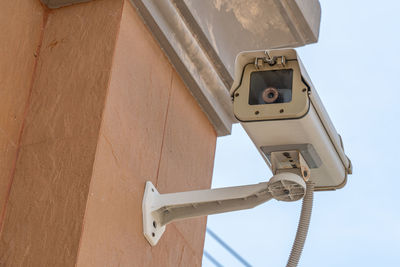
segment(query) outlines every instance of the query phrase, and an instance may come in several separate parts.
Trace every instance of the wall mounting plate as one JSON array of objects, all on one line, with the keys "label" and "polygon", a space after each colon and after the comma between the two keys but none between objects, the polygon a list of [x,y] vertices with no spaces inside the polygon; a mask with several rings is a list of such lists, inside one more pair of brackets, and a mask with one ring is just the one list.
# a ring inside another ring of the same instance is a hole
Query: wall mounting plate
[{"label": "wall mounting plate", "polygon": [[156,245],[163,234],[165,230],[166,226],[161,226],[158,220],[154,216],[152,212],[160,194],[155,187],[149,180],[146,183],[144,195],[142,204],[143,224],[144,235],[148,241],[152,246]]}]

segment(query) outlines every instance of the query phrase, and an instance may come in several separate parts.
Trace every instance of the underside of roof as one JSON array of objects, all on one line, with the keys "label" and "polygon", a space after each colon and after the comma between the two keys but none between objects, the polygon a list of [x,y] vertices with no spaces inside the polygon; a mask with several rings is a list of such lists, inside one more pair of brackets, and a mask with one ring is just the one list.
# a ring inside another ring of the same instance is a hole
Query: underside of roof
[{"label": "underside of roof", "polygon": [[[232,125],[235,121],[232,112],[232,106],[229,90],[233,80],[235,58],[238,53],[242,51],[290,47],[297,47],[316,42],[318,38],[321,12],[319,0],[254,0],[250,1],[232,0],[130,0],[135,7],[179,74],[210,120],[219,136],[230,134]],[[68,5],[91,1],[89,0],[41,0],[50,8],[56,8]]]}]

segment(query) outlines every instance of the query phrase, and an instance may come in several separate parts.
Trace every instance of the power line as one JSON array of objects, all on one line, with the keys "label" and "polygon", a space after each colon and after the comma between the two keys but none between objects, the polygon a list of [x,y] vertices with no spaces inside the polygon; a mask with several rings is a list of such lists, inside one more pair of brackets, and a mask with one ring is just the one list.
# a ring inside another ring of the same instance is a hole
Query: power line
[{"label": "power line", "polygon": [[[251,267],[251,265],[241,256],[235,251],[227,244],[216,234],[210,229],[208,227],[206,230],[209,235],[211,236],[222,246],[229,252],[246,267]],[[217,266],[219,266],[218,264]]]},{"label": "power line", "polygon": [[204,257],[205,255],[207,259],[208,258],[215,266],[219,267],[223,267],[223,265],[221,264],[213,257],[205,250],[204,249],[203,255],[204,253]]}]

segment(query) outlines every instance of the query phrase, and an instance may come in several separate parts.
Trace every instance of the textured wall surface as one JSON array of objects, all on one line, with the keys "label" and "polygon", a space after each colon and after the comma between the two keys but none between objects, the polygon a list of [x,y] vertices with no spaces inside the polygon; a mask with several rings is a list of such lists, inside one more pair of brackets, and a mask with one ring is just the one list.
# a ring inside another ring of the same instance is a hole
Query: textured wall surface
[{"label": "textured wall surface", "polygon": [[2,210],[0,240],[0,266],[200,266],[207,218],[194,219],[170,224],[157,247],[151,247],[143,237],[141,208],[145,181],[150,179],[162,193],[186,190],[210,188],[216,137],[214,129],[161,50],[128,0],[99,0],[52,10],[41,7],[39,0],[18,1],[0,3],[0,12],[10,16],[5,20],[0,16],[1,24],[6,26],[1,31],[1,54],[6,62],[1,61],[0,120],[0,206]]},{"label": "textured wall surface", "polygon": [[45,12],[38,1],[14,0],[16,1],[0,1],[0,23],[1,27],[0,34],[0,137],[0,226],[13,175],[21,133],[23,123],[26,112],[27,102],[31,91],[36,64],[42,36],[42,29],[44,22],[44,16]]},{"label": "textured wall surface", "polygon": [[[73,266],[76,260],[89,187],[106,93],[110,76],[110,70],[122,9],[122,1],[110,0],[100,0],[87,4],[72,6],[49,12],[47,18],[32,87],[19,148],[19,153],[15,168],[10,192],[5,209],[0,240],[0,266]],[[25,57],[17,60],[24,63]],[[19,99],[18,94],[12,99]]]},{"label": "textured wall surface", "polygon": [[100,134],[84,225],[84,229],[78,262],[78,266],[200,266],[205,234],[206,218],[195,219],[179,222],[168,226],[164,235],[157,246],[152,248],[144,238],[142,230],[141,203],[146,180],[151,180],[162,193],[195,189],[209,188],[211,183],[216,136],[214,129],[143,24],[130,3],[126,2],[124,8],[114,61],[111,80]]}]

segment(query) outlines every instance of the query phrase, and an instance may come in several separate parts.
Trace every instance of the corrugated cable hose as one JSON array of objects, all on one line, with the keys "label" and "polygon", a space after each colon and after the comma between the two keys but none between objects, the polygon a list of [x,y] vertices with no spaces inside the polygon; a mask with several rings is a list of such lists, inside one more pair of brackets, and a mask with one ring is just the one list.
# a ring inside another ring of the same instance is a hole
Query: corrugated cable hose
[{"label": "corrugated cable hose", "polygon": [[296,267],[298,264],[304,245],[307,235],[309,227],[312,209],[313,201],[314,183],[309,181],[306,184],[306,193],[303,199],[301,213],[299,222],[295,239],[292,248],[290,255],[288,260],[287,267]]}]

